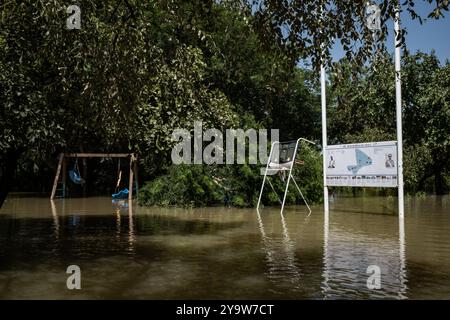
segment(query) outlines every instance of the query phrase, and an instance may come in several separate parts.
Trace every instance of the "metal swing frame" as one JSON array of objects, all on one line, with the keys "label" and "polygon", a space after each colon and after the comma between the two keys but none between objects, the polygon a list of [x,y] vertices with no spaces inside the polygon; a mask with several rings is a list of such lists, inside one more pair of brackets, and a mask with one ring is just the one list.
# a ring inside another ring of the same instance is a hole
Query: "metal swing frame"
[{"label": "metal swing frame", "polygon": [[[137,165],[138,155],[134,153],[60,153],[58,161],[58,164],[50,197],[51,200],[54,200],[56,196],[56,191],[62,191],[62,198],[64,198],[66,194],[66,159],[71,158],[84,158],[129,158],[129,191],[128,200],[132,200],[133,194],[133,184],[136,186],[136,195],[139,191],[138,186],[138,169]],[[57,189],[58,185],[61,185],[61,189]],[[86,180],[86,171],[83,178]],[[84,168],[86,169],[86,165]]]},{"label": "metal swing frame", "polygon": [[[312,211],[298,185],[293,174],[292,173],[293,167],[295,163],[299,145],[301,141],[304,141],[311,144],[315,145],[315,143],[309,140],[302,138],[298,138],[296,142],[293,155],[291,161],[284,163],[289,165],[288,167],[280,165],[278,168],[271,168],[272,158],[274,147],[280,145],[294,142],[282,142],[276,141],[272,143],[270,152],[266,167],[264,174],[263,182],[261,188],[257,206],[258,211],[260,206],[266,180],[268,182],[272,190],[277,196],[281,205],[281,209],[280,213],[282,214],[285,206],[285,202],[291,178],[305,203],[309,211],[308,217]],[[288,171],[287,180],[282,202],[278,194],[275,190],[267,175],[274,175],[280,171]]]}]

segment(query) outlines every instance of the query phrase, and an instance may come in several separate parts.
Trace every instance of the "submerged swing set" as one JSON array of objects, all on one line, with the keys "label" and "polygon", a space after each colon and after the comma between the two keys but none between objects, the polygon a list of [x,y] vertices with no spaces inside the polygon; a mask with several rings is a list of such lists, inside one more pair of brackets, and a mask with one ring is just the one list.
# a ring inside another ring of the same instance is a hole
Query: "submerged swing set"
[{"label": "submerged swing set", "polygon": [[[60,153],[58,160],[58,164],[50,198],[51,200],[55,199],[58,190],[60,193],[59,198],[64,198],[66,193],[67,171],[67,159],[76,158],[72,169],[68,171],[70,180],[74,183],[83,186],[85,189],[87,172],[86,167],[86,158],[118,158],[117,182],[115,188],[115,193],[111,195],[113,199],[125,199],[132,200],[133,194],[133,187],[135,187],[137,194],[138,190],[137,161],[137,155],[133,153]],[[129,187],[119,190],[122,179],[122,171],[120,163],[120,158],[129,158]],[[78,164],[78,158],[82,158],[84,162],[84,179],[82,176]]]}]

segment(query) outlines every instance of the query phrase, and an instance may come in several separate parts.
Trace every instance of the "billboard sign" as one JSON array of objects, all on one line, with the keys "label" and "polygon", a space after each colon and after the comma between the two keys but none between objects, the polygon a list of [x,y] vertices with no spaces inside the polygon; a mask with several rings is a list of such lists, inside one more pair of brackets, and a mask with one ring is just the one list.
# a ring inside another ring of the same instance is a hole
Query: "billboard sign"
[{"label": "billboard sign", "polygon": [[377,142],[354,144],[333,145],[326,147],[326,180],[327,186],[375,187],[397,187],[397,141],[385,141],[383,142]]}]

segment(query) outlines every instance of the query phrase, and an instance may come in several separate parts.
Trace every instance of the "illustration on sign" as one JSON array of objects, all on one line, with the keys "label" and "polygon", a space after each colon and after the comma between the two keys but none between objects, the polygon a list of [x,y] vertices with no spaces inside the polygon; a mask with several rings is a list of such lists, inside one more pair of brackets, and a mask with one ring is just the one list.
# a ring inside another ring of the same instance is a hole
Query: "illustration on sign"
[{"label": "illustration on sign", "polygon": [[335,161],[332,155],[330,158],[330,159],[329,163],[328,168],[333,169],[331,168],[335,168]]},{"label": "illustration on sign", "polygon": [[361,168],[372,164],[372,159],[359,149],[356,149],[355,152],[356,156],[356,160],[357,164],[355,165],[351,165],[347,166],[347,169],[353,173],[354,175],[357,174],[358,170]]},{"label": "illustration on sign", "polygon": [[385,164],[386,168],[390,168],[393,167],[391,168],[395,167],[395,164],[393,160],[392,159],[392,154],[387,154],[387,158]]}]

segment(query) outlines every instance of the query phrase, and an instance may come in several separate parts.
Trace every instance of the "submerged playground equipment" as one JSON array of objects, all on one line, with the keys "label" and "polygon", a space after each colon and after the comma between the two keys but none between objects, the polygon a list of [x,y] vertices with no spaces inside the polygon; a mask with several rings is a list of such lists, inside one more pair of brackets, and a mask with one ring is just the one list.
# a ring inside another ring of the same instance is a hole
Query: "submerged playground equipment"
[{"label": "submerged playground equipment", "polygon": [[[281,213],[283,213],[288,190],[291,179],[294,183],[298,191],[305,203],[309,211],[309,215],[311,214],[311,210],[296,181],[292,173],[293,168],[295,163],[296,164],[304,165],[303,161],[299,160],[296,160],[300,142],[303,141],[315,145],[315,143],[303,138],[291,141],[283,142],[276,141],[272,143],[268,161],[265,169],[263,181],[257,205],[257,211],[259,208],[266,181],[268,182],[272,190],[278,197],[281,207]],[[277,174],[277,172],[283,181],[287,179],[284,193],[283,200],[280,199],[272,184],[268,178],[268,174],[270,176]]]},{"label": "submerged playground equipment", "polygon": [[[137,159],[137,155],[133,153],[60,153],[58,160],[58,164],[50,198],[52,200],[56,198],[64,198],[66,193],[67,175],[67,163],[68,159],[75,158],[75,162],[73,168],[68,171],[70,180],[74,183],[80,185],[85,186],[85,181],[87,174],[85,158],[119,158],[118,177],[115,192],[112,196],[113,199],[126,199],[131,200],[133,196],[133,186],[138,193]],[[129,158],[129,187],[118,191],[122,176],[122,171],[120,167],[120,158]],[[78,161],[79,157],[85,161],[84,168],[84,174],[82,177],[78,165]],[[57,197],[57,192],[59,193]]]}]

